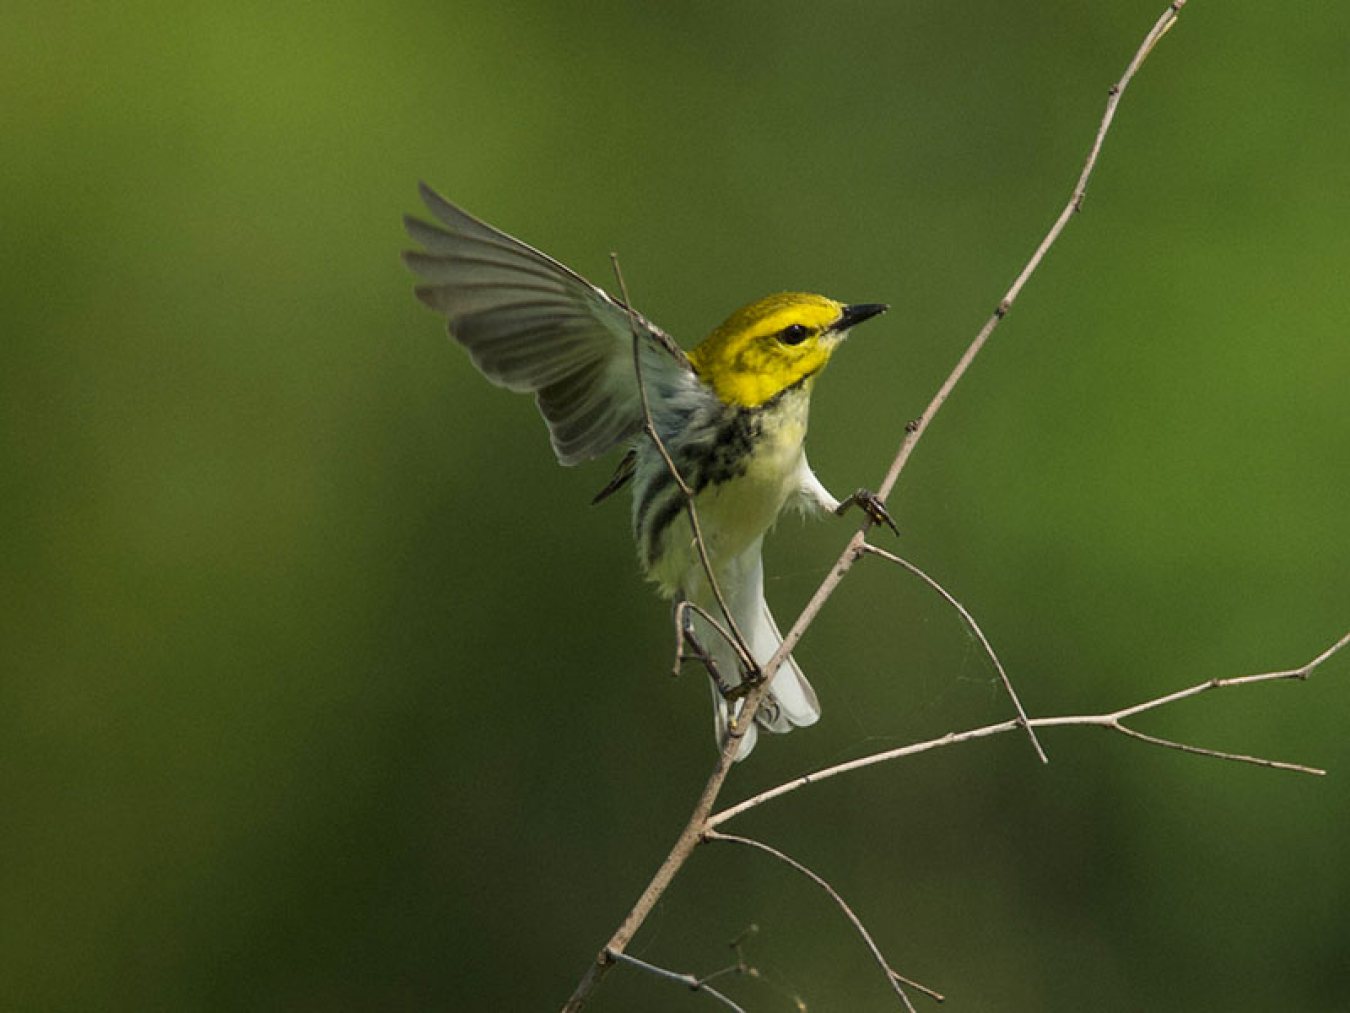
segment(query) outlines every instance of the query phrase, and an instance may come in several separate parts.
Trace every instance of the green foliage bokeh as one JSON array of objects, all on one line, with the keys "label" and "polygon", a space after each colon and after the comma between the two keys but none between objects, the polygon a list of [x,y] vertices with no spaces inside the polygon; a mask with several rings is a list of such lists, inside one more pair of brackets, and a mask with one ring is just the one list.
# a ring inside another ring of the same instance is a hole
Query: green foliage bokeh
[{"label": "green foliage bokeh", "polygon": [[[688,344],[749,298],[797,287],[895,308],[850,344],[819,384],[810,444],[815,469],[836,492],[878,481],[908,419],[920,411],[1067,197],[1112,82],[1163,3],[554,4],[10,4],[0,36],[0,322],[0,912],[0,1008],[20,1010],[556,1009],[665,853],[713,760],[707,692],[696,672],[669,679],[669,612],[639,580],[621,503],[586,506],[606,468],[557,469],[531,405],[485,384],[421,305],[397,257],[417,178],[603,284],[618,250],[637,305]],[[1110,709],[1206,678],[1301,664],[1341,634],[1350,616],[1350,525],[1350,229],[1350,8],[1193,2],[1128,93],[1085,207],[918,451],[893,501],[905,554],[942,579],[979,617],[1035,714]],[[1350,1007],[1348,661],[1339,658],[1313,681],[1192,702],[1145,723],[1157,735],[1330,767],[1321,780],[1227,765],[1084,733],[1046,735],[1049,768],[1009,737],[822,785],[746,817],[742,827],[812,865],[853,901],[899,970],[948,992],[952,1010],[1327,1010]],[[869,564],[849,579],[797,654],[819,689],[825,718],[812,730],[768,741],[732,777],[731,797],[864,751],[1005,718],[1009,709],[987,665],[952,613],[909,579]],[[785,869],[729,848],[698,853],[637,940],[636,954],[699,973],[727,962],[726,941],[757,923],[747,951],[764,980],[727,985],[749,1009],[890,1010],[886,988],[828,901]],[[771,602],[789,619],[845,540],[848,524],[782,522],[767,551]],[[693,1010],[708,1000],[626,970],[606,981],[595,1010]]]}]

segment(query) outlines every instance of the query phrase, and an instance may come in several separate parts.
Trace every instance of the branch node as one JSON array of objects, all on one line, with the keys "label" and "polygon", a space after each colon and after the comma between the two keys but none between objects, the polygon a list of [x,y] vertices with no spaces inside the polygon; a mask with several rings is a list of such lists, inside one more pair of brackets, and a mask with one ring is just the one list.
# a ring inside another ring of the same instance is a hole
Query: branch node
[{"label": "branch node", "polygon": [[945,996],[933,989],[903,975],[888,966],[887,971],[891,978],[900,984],[909,986],[921,992],[939,1004],[945,1002]]}]

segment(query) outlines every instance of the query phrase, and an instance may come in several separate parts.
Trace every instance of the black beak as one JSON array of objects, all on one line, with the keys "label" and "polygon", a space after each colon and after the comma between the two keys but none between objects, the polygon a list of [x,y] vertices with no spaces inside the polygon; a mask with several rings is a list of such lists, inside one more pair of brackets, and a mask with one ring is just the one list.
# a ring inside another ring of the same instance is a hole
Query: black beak
[{"label": "black beak", "polygon": [[846,331],[856,325],[883,313],[889,309],[888,304],[871,303],[846,305],[838,322],[834,325],[833,330],[840,332]]}]

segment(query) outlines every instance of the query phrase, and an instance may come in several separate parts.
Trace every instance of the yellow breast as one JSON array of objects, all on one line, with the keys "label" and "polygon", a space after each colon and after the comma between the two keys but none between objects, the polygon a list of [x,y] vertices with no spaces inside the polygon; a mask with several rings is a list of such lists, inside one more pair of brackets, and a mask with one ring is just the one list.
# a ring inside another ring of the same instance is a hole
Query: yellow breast
[{"label": "yellow breast", "polygon": [[743,473],[727,481],[706,487],[695,500],[710,553],[713,557],[738,555],[767,532],[798,485],[803,464],[810,390],[803,389],[791,393],[762,413],[757,434],[751,445]]}]

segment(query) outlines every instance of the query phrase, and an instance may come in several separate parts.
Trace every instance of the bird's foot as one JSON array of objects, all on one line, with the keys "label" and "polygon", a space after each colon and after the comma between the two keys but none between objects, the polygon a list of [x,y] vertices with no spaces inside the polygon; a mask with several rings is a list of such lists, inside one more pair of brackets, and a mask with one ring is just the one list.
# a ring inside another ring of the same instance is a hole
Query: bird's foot
[{"label": "bird's foot", "polygon": [[865,512],[873,523],[879,525],[883,524],[887,526],[899,537],[899,531],[893,519],[887,510],[883,501],[876,493],[864,488],[860,488],[842,501],[834,511],[836,515],[843,516],[850,507],[856,506]]},{"label": "bird's foot", "polygon": [[721,674],[719,665],[696,632],[691,621],[686,619],[682,632],[689,654],[705,668],[717,691],[722,698],[730,702],[744,698],[762,679],[762,674],[757,665],[747,672],[742,665],[741,681],[733,685]]},{"label": "bird's foot", "polygon": [[762,681],[762,675],[757,668],[754,672],[747,674],[739,684],[728,687],[723,684],[719,685],[719,691],[725,700],[732,702],[742,699],[748,695],[750,691]]},{"label": "bird's foot", "polygon": [[682,630],[682,635],[689,654],[704,667],[720,695],[727,699],[735,688],[729,684],[721,674],[717,663],[696,633],[692,623],[687,621]]},{"label": "bird's foot", "polygon": [[693,608],[687,600],[683,600],[676,605],[676,618],[680,640],[677,650],[674,674],[678,675],[681,661],[690,656],[703,666],[719,695],[728,702],[734,702],[744,698],[756,686],[763,681],[763,673],[758,665],[747,661],[747,657],[738,648],[737,653],[741,656],[737,666],[740,676],[739,682],[732,684],[722,675],[719,665],[698,634],[693,623]]}]

